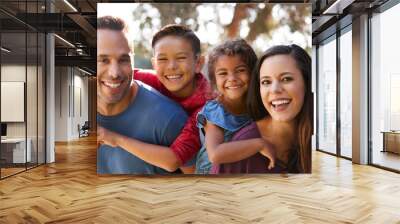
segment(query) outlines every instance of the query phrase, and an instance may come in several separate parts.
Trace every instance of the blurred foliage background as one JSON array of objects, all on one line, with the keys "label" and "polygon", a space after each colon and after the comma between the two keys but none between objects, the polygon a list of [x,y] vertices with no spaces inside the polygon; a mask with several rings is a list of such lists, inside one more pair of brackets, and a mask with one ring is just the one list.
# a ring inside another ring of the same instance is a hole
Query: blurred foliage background
[{"label": "blurred foliage background", "polygon": [[279,44],[297,44],[311,53],[311,4],[277,4],[255,3],[136,3],[98,3],[98,16],[111,15],[120,17],[126,21],[129,26],[131,39],[134,41],[135,51],[135,67],[146,68],[152,68],[149,60],[152,56],[151,41],[153,35],[162,27],[168,24],[175,23],[186,25],[195,31],[202,43],[202,53],[205,54],[213,47],[229,39],[242,38],[250,43],[258,55],[270,47]]}]

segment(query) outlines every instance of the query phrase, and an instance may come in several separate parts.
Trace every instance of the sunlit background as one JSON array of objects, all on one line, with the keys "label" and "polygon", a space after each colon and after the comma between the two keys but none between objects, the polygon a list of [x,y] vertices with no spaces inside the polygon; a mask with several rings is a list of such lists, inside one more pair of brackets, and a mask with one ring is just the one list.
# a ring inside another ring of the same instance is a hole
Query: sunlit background
[{"label": "sunlit background", "polygon": [[212,48],[228,39],[243,38],[251,44],[258,55],[270,47],[279,44],[297,44],[311,53],[311,4],[276,4],[254,3],[239,4],[233,3],[197,3],[173,4],[153,3],[99,3],[97,7],[98,11],[98,16],[110,15],[119,17],[125,20],[129,27],[129,37],[134,41],[135,55],[135,67],[144,68],[151,68],[150,59],[152,54],[151,47],[151,38],[162,26],[172,23],[184,24],[190,27],[198,36],[202,44],[202,53],[205,54]]}]

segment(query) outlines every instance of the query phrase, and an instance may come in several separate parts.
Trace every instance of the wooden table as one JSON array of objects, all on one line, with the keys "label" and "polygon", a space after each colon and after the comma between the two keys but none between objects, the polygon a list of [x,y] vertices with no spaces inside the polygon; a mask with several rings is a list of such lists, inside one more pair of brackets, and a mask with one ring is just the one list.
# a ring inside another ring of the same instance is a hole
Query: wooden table
[{"label": "wooden table", "polygon": [[27,138],[27,143],[28,141],[27,147],[25,147],[26,143],[24,138],[4,138],[6,139],[1,139],[1,157],[0,159],[4,160],[4,163],[16,163],[14,164],[21,163],[30,162],[32,154],[31,151],[32,142],[30,138]]},{"label": "wooden table", "polygon": [[380,132],[383,133],[383,151],[381,152],[390,152],[398,154],[400,154],[400,131],[384,131]]}]

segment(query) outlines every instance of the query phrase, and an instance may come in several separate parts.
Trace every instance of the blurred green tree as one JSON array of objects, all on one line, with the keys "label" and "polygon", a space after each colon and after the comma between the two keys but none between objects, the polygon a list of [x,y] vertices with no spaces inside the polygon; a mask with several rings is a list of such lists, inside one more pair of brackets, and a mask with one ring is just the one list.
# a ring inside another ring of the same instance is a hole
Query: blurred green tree
[{"label": "blurred green tree", "polygon": [[[141,55],[144,57],[150,57],[151,53],[150,41],[154,33],[162,27],[168,24],[175,23],[183,24],[188,26],[198,34],[202,42],[202,49],[204,53],[211,47],[227,39],[232,39],[241,37],[250,43],[258,54],[267,49],[270,41],[274,46],[276,43],[285,44],[295,43],[303,47],[311,53],[311,4],[276,4],[254,3],[190,3],[178,4],[156,3],[146,3],[140,5],[132,12],[133,20],[140,23],[138,28],[143,32],[135,32],[135,47],[136,55]],[[274,40],[274,36],[279,32],[285,32],[279,36],[287,37],[287,40]],[[293,38],[296,34],[298,38]]]}]

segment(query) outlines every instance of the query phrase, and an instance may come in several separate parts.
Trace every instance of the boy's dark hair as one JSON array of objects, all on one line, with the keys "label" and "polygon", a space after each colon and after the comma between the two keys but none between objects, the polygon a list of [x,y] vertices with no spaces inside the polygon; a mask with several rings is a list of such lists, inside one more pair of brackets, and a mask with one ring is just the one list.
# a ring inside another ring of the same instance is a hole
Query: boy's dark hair
[{"label": "boy's dark hair", "polygon": [[174,36],[181,37],[185,39],[190,42],[194,55],[195,56],[199,56],[201,51],[200,42],[199,38],[196,35],[192,30],[185,26],[177,24],[170,24],[165,26],[154,35],[152,41],[152,48],[154,49],[155,46],[158,41],[163,38],[167,36]]},{"label": "boy's dark hair", "polygon": [[305,86],[305,92],[303,104],[300,113],[296,116],[297,126],[297,133],[298,137],[297,142],[298,149],[294,153],[297,157],[297,163],[294,169],[302,173],[311,173],[311,138],[313,126],[312,127],[313,115],[313,97],[311,89],[311,58],[305,50],[297,45],[294,44],[290,45],[278,45],[270,48],[261,55],[254,70],[254,73],[250,79],[250,83],[247,98],[247,104],[248,110],[252,118],[256,121],[260,120],[269,115],[263,104],[260,93],[260,69],[264,61],[268,58],[277,55],[290,55],[296,62],[297,67],[301,71]]},{"label": "boy's dark hair", "polygon": [[245,63],[249,70],[250,76],[257,60],[257,56],[252,48],[245,40],[241,39],[237,39],[235,40],[229,40],[222,44],[216,47],[209,53],[208,60],[208,74],[211,85],[215,88],[216,87],[215,70],[215,65],[219,57],[226,55],[227,56],[235,56],[235,55],[239,56],[244,63]]},{"label": "boy's dark hair", "polygon": [[126,25],[124,21],[121,19],[116,17],[110,16],[105,16],[97,19],[97,29],[109,29],[115,31],[123,31],[126,29]]}]

